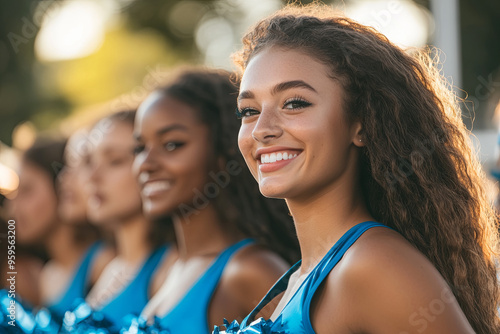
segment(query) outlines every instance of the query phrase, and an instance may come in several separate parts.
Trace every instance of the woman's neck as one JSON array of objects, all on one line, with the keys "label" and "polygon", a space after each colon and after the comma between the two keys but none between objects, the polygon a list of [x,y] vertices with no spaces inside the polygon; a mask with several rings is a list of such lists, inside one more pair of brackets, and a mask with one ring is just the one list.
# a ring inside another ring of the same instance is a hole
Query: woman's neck
[{"label": "woman's neck", "polygon": [[230,231],[225,230],[222,225],[219,216],[212,204],[188,216],[175,215],[173,219],[179,257],[181,259],[186,259],[195,256],[201,256],[211,254],[217,254],[240,238]]},{"label": "woman's neck", "polygon": [[326,254],[331,247],[337,242],[348,229],[357,224],[369,220],[373,220],[366,207],[362,194],[360,186],[349,181],[355,178],[343,178],[330,187],[326,188],[322,191],[304,199],[287,199],[287,204],[293,217],[300,245],[302,261],[301,268],[301,272],[305,273],[312,269]]},{"label": "woman's neck", "polygon": [[47,240],[46,245],[47,250],[51,259],[64,267],[72,269],[82,256],[93,241],[94,240],[90,240],[79,242],[75,242],[75,228],[72,224],[58,223],[58,226],[52,231]]},{"label": "woman's neck", "polygon": [[151,251],[152,247],[148,241],[148,234],[150,231],[150,224],[141,213],[137,214],[121,222],[116,224],[117,228],[114,234],[116,242],[117,256],[121,259],[132,265],[141,263],[144,259]]}]

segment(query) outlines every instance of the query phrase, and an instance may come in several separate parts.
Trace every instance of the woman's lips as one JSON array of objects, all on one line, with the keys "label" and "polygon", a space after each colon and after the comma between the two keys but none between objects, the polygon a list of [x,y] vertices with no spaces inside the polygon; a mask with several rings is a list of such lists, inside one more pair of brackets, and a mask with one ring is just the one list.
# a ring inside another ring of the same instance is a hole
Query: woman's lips
[{"label": "woman's lips", "polygon": [[284,150],[282,151],[278,151],[269,153],[261,154],[260,159],[258,159],[259,168],[260,172],[266,173],[276,171],[291,163],[296,157],[302,153],[300,151],[292,150]]},{"label": "woman's lips", "polygon": [[88,204],[91,209],[97,209],[101,207],[104,201],[104,197],[102,195],[98,194],[94,194],[90,196],[88,200]]}]

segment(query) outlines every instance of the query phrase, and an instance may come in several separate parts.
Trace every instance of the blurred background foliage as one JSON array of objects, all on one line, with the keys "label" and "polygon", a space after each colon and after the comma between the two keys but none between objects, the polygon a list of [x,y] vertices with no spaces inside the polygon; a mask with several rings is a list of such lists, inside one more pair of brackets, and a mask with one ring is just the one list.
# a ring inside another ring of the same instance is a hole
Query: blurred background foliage
[{"label": "blurred background foliage", "polygon": [[[231,64],[228,55],[238,47],[241,36],[258,19],[278,9],[286,1],[272,0],[217,0],[195,1],[163,0],[70,0],[61,1],[44,0],[0,0],[0,141],[12,146],[14,131],[19,146],[29,142],[33,132],[60,132],[68,134],[78,127],[87,124],[100,115],[121,108],[131,108],[138,104],[146,92],[162,81],[169,69],[181,64],[202,64],[231,69]],[[491,121],[500,90],[500,0],[459,0],[462,71],[461,88],[469,94],[468,100],[474,102],[474,115],[464,114],[467,124],[471,126],[471,118],[475,117],[474,128],[494,127]],[[411,2],[425,9],[430,9],[430,0],[416,0]],[[351,1],[329,1],[342,7]],[[427,40],[432,44],[432,21]]]}]

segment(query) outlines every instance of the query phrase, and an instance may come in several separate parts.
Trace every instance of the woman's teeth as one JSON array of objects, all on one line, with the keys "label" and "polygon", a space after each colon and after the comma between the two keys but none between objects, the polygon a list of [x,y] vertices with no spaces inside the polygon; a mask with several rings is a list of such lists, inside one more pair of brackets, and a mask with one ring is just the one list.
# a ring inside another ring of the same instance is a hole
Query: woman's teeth
[{"label": "woman's teeth", "polygon": [[293,159],[297,156],[297,153],[279,152],[272,152],[274,153],[266,154],[262,154],[261,157],[261,162],[262,164],[267,163],[273,163],[277,161]]},{"label": "woman's teeth", "polygon": [[145,185],[144,186],[142,190],[143,195],[148,196],[154,193],[168,190],[171,186],[170,182],[166,181],[153,181],[155,182],[150,182]]}]

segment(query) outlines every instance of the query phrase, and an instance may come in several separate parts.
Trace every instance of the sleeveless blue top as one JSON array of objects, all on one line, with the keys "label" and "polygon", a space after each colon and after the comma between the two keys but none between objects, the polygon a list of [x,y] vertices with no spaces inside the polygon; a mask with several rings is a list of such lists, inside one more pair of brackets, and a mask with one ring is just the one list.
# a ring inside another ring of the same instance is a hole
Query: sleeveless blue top
[{"label": "sleeveless blue top", "polygon": [[161,246],[152,253],[145,262],[135,278],[114,298],[100,309],[98,311],[104,315],[106,319],[110,321],[116,325],[120,325],[124,316],[131,314],[139,314],[143,309],[149,300],[149,288],[151,279],[157,267],[167,250],[168,246]]},{"label": "sleeveless blue top", "polygon": [[[366,231],[371,228],[380,226],[388,227],[382,224],[370,221],[358,224],[347,231],[334,245],[316,266],[309,274],[289,301],[274,322],[266,321],[262,318],[253,323],[256,314],[275,297],[286,290],[291,275],[300,267],[301,261],[297,263],[285,273],[271,289],[259,304],[243,321],[239,329],[238,333],[253,333],[251,334],[263,333],[263,329],[266,329],[265,333],[315,334],[310,319],[310,304],[317,289],[355,241]],[[231,330],[227,333],[233,333]]]},{"label": "sleeveless blue top", "polygon": [[75,306],[74,302],[85,297],[88,291],[91,268],[92,263],[101,247],[101,242],[96,242],[89,248],[83,257],[77,270],[75,273],[70,285],[64,294],[60,297],[58,301],[46,307],[58,318],[62,319],[66,311],[70,310]]},{"label": "sleeveless blue top", "polygon": [[163,318],[158,319],[159,326],[163,329],[167,330],[171,334],[184,334],[188,333],[205,334],[209,334],[208,308],[213,294],[217,286],[226,265],[236,251],[253,242],[251,239],[245,239],[231,246],[225,250],[217,257],[206,271],[180,301],[177,305],[172,308]]}]

